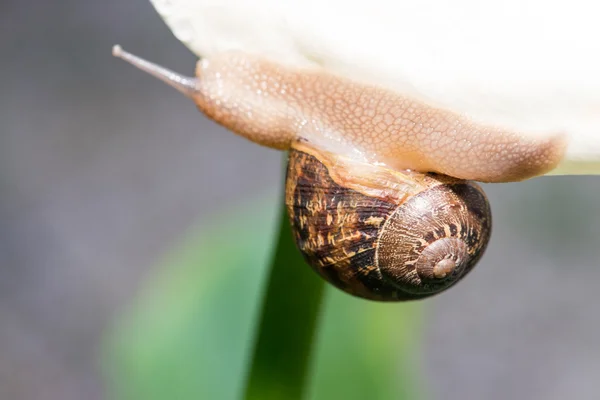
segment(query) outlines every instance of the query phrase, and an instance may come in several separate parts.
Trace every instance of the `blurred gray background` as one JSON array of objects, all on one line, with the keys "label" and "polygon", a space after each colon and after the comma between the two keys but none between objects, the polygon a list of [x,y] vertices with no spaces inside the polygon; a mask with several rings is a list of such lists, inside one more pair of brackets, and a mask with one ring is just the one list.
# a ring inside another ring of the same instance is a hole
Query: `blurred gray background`
[{"label": "blurred gray background", "polygon": [[[145,0],[35,2],[5,0],[0,5],[0,399],[102,399],[104,390],[98,367],[98,348],[102,335],[132,298],[155,262],[193,224],[198,224],[229,203],[276,186],[281,182],[280,153],[250,144],[203,118],[186,98],[110,56],[111,45],[119,42],[128,50],[185,73],[192,73],[196,58],[177,41]],[[494,210],[495,226],[492,243],[478,270],[451,292],[427,302],[424,376],[434,399],[528,399],[597,398],[600,375],[599,317],[600,177],[539,178],[525,183],[486,186]]]}]

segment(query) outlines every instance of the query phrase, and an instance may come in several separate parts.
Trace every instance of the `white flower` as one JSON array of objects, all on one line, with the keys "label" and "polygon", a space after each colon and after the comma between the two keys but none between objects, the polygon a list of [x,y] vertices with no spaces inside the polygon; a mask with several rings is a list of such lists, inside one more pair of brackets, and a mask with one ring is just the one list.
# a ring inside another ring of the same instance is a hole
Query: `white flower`
[{"label": "white flower", "polygon": [[335,0],[150,0],[177,37],[200,57],[210,57],[229,50],[237,50],[266,57],[291,66],[320,66],[331,72],[360,82],[376,84],[399,93],[466,116],[482,124],[526,133],[533,138],[546,138],[563,132],[569,141],[565,156],[553,174],[600,174],[600,26],[593,2],[585,0],[556,1],[540,0],[411,0],[373,0],[358,2]]}]

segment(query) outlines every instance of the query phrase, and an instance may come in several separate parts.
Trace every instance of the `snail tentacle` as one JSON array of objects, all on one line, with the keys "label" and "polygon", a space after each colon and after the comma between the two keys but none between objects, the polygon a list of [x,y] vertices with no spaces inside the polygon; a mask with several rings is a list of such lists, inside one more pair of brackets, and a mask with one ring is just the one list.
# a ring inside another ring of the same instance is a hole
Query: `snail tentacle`
[{"label": "snail tentacle", "polygon": [[122,49],[121,45],[114,45],[112,51],[113,56],[122,59],[127,62],[168,84],[170,86],[176,89],[187,97],[192,98],[198,94],[197,83],[197,79],[195,78],[182,75],[171,70],[132,54]]}]

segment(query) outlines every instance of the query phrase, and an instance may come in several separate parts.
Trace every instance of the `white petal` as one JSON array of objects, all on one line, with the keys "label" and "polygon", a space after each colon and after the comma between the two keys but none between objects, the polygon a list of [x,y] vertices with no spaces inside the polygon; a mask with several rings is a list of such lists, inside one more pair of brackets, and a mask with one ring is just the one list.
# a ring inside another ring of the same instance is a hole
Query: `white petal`
[{"label": "white petal", "polygon": [[151,0],[177,37],[200,57],[234,49],[259,54],[298,66],[317,64],[350,78],[377,84],[469,116],[481,122],[542,136],[566,132],[570,140],[566,160],[553,172],[560,174],[600,174],[600,39],[600,27],[593,2],[585,0],[556,1],[538,0],[454,0],[450,2],[439,0],[400,1],[372,0],[357,2],[338,0]]}]

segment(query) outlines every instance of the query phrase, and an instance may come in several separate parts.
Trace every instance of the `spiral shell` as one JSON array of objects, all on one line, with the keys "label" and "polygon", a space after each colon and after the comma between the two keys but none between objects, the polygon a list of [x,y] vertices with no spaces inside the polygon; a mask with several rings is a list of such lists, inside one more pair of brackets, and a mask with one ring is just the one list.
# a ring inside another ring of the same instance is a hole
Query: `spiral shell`
[{"label": "spiral shell", "polygon": [[318,151],[305,144],[296,144],[290,152],[286,183],[286,202],[297,246],[314,270],[337,287],[353,295],[378,301],[398,301],[424,298],[438,293],[452,286],[470,272],[482,255],[490,238],[491,228],[491,211],[485,194],[477,184],[440,175],[396,171],[380,166],[358,162],[329,153]]}]

